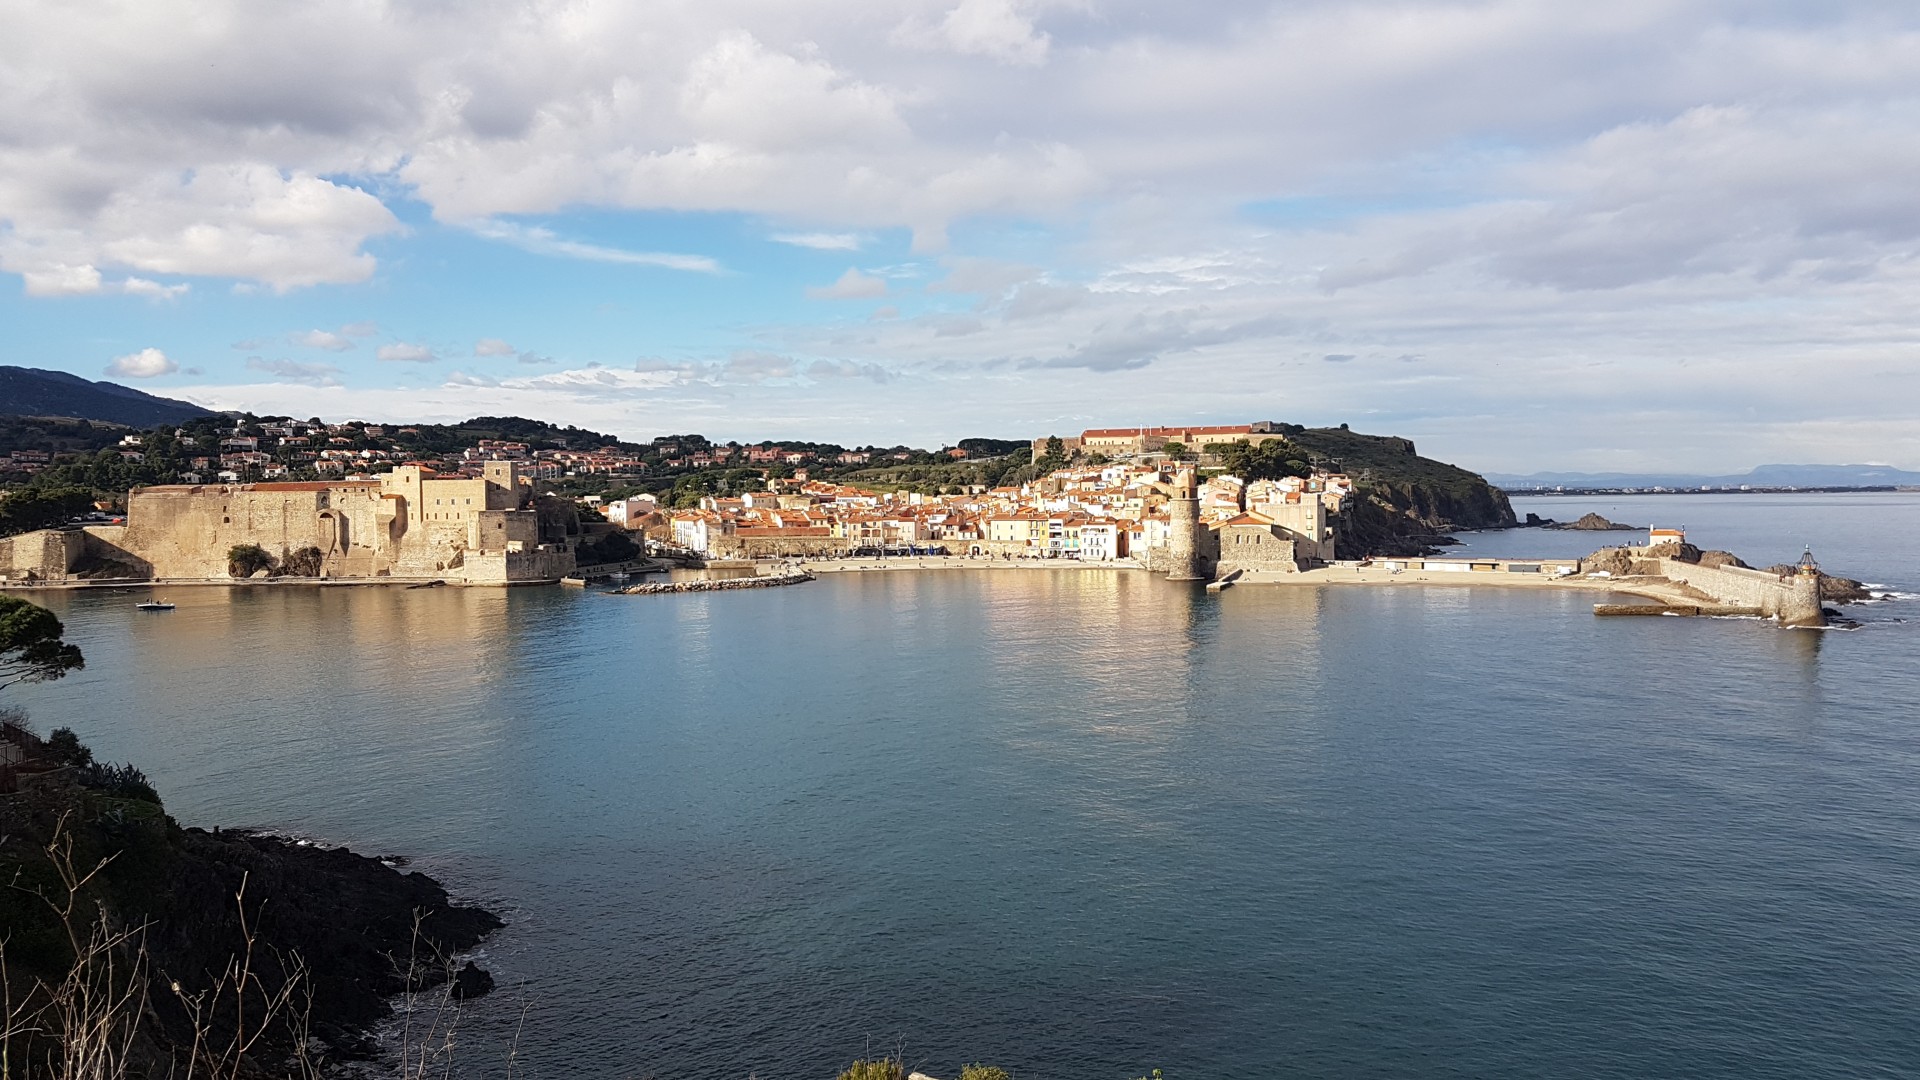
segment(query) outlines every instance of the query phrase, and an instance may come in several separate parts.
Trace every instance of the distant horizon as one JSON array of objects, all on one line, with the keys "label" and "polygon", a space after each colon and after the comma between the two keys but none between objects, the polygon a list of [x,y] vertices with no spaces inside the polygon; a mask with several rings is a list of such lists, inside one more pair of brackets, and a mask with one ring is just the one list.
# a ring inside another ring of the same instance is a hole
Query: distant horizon
[{"label": "distant horizon", "polygon": [[89,3],[21,6],[2,45],[0,184],[0,362],[126,381],[212,408],[432,421],[506,412],[616,432],[777,430],[879,443],[1126,422],[1234,422],[1252,416],[1405,435],[1430,455],[1494,470],[1658,471],[1675,459],[1718,473],[1751,461],[1884,459],[1920,470],[1919,335],[1920,225],[1905,178],[1920,172],[1920,85],[1910,76],[1920,11],[1857,0],[1759,7],[1708,0],[1637,6],[1329,0],[1122,7],[1095,0],[912,0],[883,9],[824,0],[550,8],[484,0],[450,9],[372,2],[343,9],[165,0],[135,10]]},{"label": "distant horizon", "polygon": [[[367,422],[380,425],[458,424],[486,416],[509,416],[559,427],[574,426],[632,444],[643,444],[656,437],[697,435],[716,443],[811,442],[851,447],[866,446],[905,446],[923,449],[949,448],[965,440],[1028,441],[1050,435],[1069,437],[1092,428],[1195,427],[1221,423],[1250,424],[1265,420],[1161,422],[1146,424],[1090,424],[1083,428],[1032,434],[974,432],[935,440],[909,437],[888,442],[788,434],[720,435],[697,429],[652,432],[634,435],[536,416],[508,413],[474,413],[449,420],[425,419],[415,417],[390,419],[362,415],[329,417],[316,413],[235,409],[213,411],[305,420],[317,416],[329,423]],[[1449,462],[1486,476],[1495,486],[1514,483],[1566,484],[1588,482],[1603,486],[1707,482],[1740,480],[1766,469],[1884,469],[1905,473],[1910,471],[1886,462],[1763,462],[1726,472],[1712,472],[1684,467],[1652,468],[1633,472],[1617,471],[1541,470],[1526,474],[1480,468],[1470,461]],[[1354,430],[1359,434],[1411,438],[1400,432]],[[1911,483],[1920,479],[1920,470],[1912,478],[1902,477],[1895,483]],[[1338,428],[1337,424],[1301,424],[1305,427]],[[109,379],[90,380],[137,390]],[[1290,424],[1294,421],[1281,420],[1272,422]]]}]

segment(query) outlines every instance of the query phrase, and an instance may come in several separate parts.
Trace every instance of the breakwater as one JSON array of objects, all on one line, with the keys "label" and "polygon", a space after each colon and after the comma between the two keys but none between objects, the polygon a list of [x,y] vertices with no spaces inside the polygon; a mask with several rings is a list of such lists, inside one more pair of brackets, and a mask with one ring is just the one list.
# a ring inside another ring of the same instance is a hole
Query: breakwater
[{"label": "breakwater", "polygon": [[704,592],[773,587],[797,584],[814,580],[811,573],[795,573],[747,578],[711,579],[635,584],[610,591],[616,594],[625,595]]}]

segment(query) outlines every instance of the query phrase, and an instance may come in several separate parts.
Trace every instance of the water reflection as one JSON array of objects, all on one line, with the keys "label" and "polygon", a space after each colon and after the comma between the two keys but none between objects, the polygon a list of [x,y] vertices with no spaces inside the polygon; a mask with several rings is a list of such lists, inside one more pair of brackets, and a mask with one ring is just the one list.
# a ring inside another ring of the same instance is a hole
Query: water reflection
[{"label": "water reflection", "polygon": [[[518,984],[533,1001],[520,1077],[831,1075],[872,1039],[937,1065],[994,1056],[1031,1075],[1132,1077],[1154,1063],[1194,1075],[1266,1076],[1276,1061],[1319,1075],[1835,1075],[1831,1063],[1869,1071],[1920,1057],[1920,1035],[1900,1020],[1916,992],[1912,922],[1886,916],[1920,887],[1909,636],[1794,633],[1733,621],[1593,618],[1585,594],[1428,588],[1234,588],[1218,594],[1125,572],[844,574],[795,588],[629,598],[550,590],[245,589],[180,591],[172,616],[138,616],[128,595],[49,595],[90,659],[81,675],[16,695],[43,728],[71,724],[107,758],[139,761],[187,822],[285,827],[420,857],[420,865],[507,908],[512,924],[486,951],[505,991],[476,1010],[466,1035],[478,1075],[492,1075],[518,1019]],[[1749,1023],[1784,1034],[1766,1047],[1725,1038]]]}]

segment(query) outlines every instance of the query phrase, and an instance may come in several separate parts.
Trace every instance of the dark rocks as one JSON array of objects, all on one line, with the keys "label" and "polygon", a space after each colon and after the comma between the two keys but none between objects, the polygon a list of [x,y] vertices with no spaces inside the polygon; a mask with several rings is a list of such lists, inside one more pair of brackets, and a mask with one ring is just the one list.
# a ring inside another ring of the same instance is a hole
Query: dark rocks
[{"label": "dark rocks", "polygon": [[[1597,513],[1587,513],[1573,523],[1543,522],[1543,527],[1557,530],[1580,531],[1636,531],[1641,527],[1614,522]],[[1534,516],[1530,514],[1530,525]]]},{"label": "dark rocks", "polygon": [[[186,982],[197,972],[220,971],[242,940],[236,897],[245,883],[244,902],[260,945],[282,955],[298,954],[309,969],[313,1033],[339,1048],[357,1047],[365,1031],[390,1013],[389,998],[409,988],[431,987],[448,979],[447,959],[474,946],[504,923],[482,908],[454,903],[439,883],[419,872],[408,873],[347,850],[228,830],[215,835],[196,829],[179,830],[169,887],[141,912],[155,923],[149,938],[156,972]],[[162,1020],[184,1021],[168,1015],[167,1002],[156,1000]]]},{"label": "dark rocks", "polygon": [[815,580],[812,574],[801,572],[777,575],[719,579],[708,579],[639,584],[611,590],[615,594],[627,595],[721,591],[791,585]]},{"label": "dark rocks", "polygon": [[463,1001],[483,997],[494,989],[494,980],[490,973],[478,967],[471,959],[453,975],[448,995],[455,1000]]}]

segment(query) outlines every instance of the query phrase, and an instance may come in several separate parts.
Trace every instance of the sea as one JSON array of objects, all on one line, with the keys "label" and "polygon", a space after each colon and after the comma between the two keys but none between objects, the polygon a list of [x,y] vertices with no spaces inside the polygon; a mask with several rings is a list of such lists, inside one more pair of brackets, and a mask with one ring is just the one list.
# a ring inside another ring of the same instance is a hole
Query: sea
[{"label": "sea", "polygon": [[[42,731],[70,725],[105,759],[138,763],[183,824],[267,829],[407,860],[510,924],[476,953],[498,988],[460,1015],[454,1075],[529,1078],[831,1078],[856,1057],[887,1054],[948,1080],[967,1062],[999,1063],[1020,1080],[1227,1080],[1275,1077],[1908,1078],[1920,1065],[1920,493],[1519,497],[1516,511],[1685,527],[1691,541],[1762,566],[1812,553],[1828,571],[1872,582],[1879,600],[1850,608],[1854,629],[1786,630],[1753,619],[1595,619],[1596,594],[1462,585],[1204,590],[1134,572],[1025,570],[844,574],[778,589],[642,597],[570,589],[176,588],[171,614],[135,612],[139,592],[47,593],[88,665],[64,681],[6,691]],[[1462,534],[1459,555],[1569,556],[1633,536],[1524,530]]]}]

